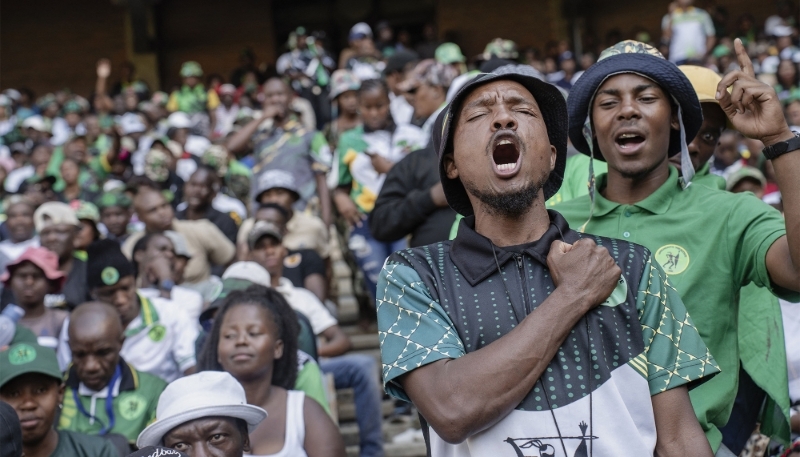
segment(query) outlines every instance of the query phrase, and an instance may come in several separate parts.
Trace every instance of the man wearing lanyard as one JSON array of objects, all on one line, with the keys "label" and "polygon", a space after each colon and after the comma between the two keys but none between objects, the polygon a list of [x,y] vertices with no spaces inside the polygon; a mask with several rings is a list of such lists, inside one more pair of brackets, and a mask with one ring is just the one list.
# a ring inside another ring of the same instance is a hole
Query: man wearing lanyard
[{"label": "man wearing lanyard", "polygon": [[[580,152],[608,162],[608,173],[597,176],[593,202],[589,195],[555,206],[573,227],[594,234],[615,237],[647,246],[668,275],[670,283],[682,297],[702,337],[721,367],[721,374],[690,391],[693,408],[717,456],[738,455],[732,442],[724,442],[720,430],[729,420],[739,384],[740,355],[755,352],[764,362],[782,356],[781,321],[766,335],[757,335],[770,343],[739,347],[736,330],[744,325],[738,318],[740,288],[751,283],[782,297],[796,300],[800,289],[800,207],[795,203],[800,194],[796,178],[800,165],[800,140],[789,130],[774,89],[755,79],[752,64],[740,42],[735,42],[737,58],[742,69],[727,73],[713,93],[734,127],[747,136],[761,140],[765,145],[764,156],[774,162],[778,184],[784,198],[785,217],[751,195],[727,193],[691,182],[693,170],[687,139],[694,138],[703,123],[698,98],[682,71],[665,60],[655,49],[641,43],[624,41],[603,52],[597,64],[587,69],[569,94],[569,129],[571,141]],[[784,409],[774,416],[770,407],[761,428],[762,434],[788,436],[788,398]],[[682,172],[669,165],[668,156],[682,154]],[[781,318],[768,309],[757,317],[768,323]],[[786,373],[771,372],[776,384],[778,379]]]},{"label": "man wearing lanyard", "polygon": [[60,429],[98,435],[120,434],[132,445],[143,429],[155,419],[158,399],[167,384],[158,377],[137,371],[120,357],[124,337],[119,315],[112,306],[98,302],[90,302],[81,305],[72,313],[69,328],[69,344],[74,359],[67,375],[63,408],[58,425]]},{"label": "man wearing lanyard", "polygon": [[[113,305],[121,318],[125,337],[121,350],[121,356],[136,369],[159,377],[168,382],[195,371],[196,360],[194,344],[199,334],[199,323],[192,321],[182,309],[174,303],[160,298],[148,298],[137,292],[133,265],[122,253],[118,244],[110,240],[103,240],[93,243],[88,250],[87,275],[87,286],[94,300]],[[64,368],[72,358],[67,344],[59,344],[59,361]],[[61,343],[69,340],[68,332],[62,332]]]}]

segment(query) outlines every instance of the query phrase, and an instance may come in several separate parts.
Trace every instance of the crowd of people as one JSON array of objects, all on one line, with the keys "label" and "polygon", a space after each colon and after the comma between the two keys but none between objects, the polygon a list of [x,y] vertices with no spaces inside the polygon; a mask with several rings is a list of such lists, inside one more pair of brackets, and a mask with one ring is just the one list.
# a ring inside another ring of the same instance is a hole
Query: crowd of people
[{"label": "crowd of people", "polygon": [[[260,65],[247,49],[229,78],[204,74],[201,56],[180,66],[180,83],[167,92],[150,89],[129,62],[117,67],[99,59],[91,95],[63,90],[37,97],[29,88],[5,88],[0,96],[0,311],[0,451],[1,455],[110,457],[134,455],[345,456],[326,380],[354,392],[360,456],[384,456],[382,403],[386,395],[397,399],[396,415],[417,408],[428,455],[522,455],[523,448],[544,455],[693,455],[800,456],[800,378],[800,268],[799,162],[800,108],[800,32],[797,11],[785,2],[762,26],[746,14],[734,21],[721,6],[705,11],[687,0],[670,3],[658,40],[642,31],[584,40],[578,56],[568,41],[547,43],[542,49],[520,48],[510,39],[494,38],[480,55],[466,57],[457,43],[441,42],[430,24],[417,45],[386,23],[354,25],[337,60],[322,35],[297,27],[274,65]],[[380,336],[382,366],[371,356],[351,352],[351,339],[339,324],[333,258],[351,262],[355,292],[364,299],[359,326]]]}]

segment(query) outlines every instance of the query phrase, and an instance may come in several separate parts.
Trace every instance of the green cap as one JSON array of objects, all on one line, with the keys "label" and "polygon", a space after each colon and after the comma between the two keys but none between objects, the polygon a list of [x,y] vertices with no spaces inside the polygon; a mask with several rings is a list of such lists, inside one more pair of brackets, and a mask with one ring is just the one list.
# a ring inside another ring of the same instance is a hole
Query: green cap
[{"label": "green cap", "polygon": [[766,178],[762,172],[756,168],[749,166],[743,166],[731,174],[726,181],[726,190],[730,191],[741,181],[748,178],[753,180],[759,182],[762,188],[767,184]]},{"label": "green cap", "polygon": [[36,343],[23,342],[11,346],[0,353],[0,388],[1,388],[16,377],[29,373],[40,373],[61,380],[62,376],[57,360],[55,350],[41,346]]},{"label": "green cap", "polygon": [[445,64],[462,63],[466,61],[466,59],[458,45],[454,43],[448,42],[449,43],[444,43],[438,46],[435,51],[435,60],[440,63]]},{"label": "green cap", "polygon": [[103,193],[95,202],[95,203],[99,210],[111,207],[115,207],[130,208],[131,204],[131,199],[123,192],[117,191]]},{"label": "green cap", "polygon": [[89,220],[97,224],[100,220],[100,216],[98,208],[92,203],[86,201],[80,200],[75,200],[69,205],[75,210],[75,214],[78,220]]},{"label": "green cap", "polygon": [[195,61],[187,61],[182,64],[180,72],[180,76],[184,78],[189,77],[202,77],[203,73],[202,69],[199,63]]}]

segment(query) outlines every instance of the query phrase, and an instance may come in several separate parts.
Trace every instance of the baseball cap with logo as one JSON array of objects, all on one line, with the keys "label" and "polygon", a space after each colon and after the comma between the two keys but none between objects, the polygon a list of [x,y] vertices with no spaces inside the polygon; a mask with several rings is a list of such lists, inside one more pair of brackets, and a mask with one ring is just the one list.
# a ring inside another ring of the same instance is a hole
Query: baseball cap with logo
[{"label": "baseball cap with logo", "polygon": [[338,70],[334,71],[331,77],[331,87],[329,97],[332,101],[333,100],[344,92],[351,91],[357,91],[361,85],[360,81],[351,71],[343,69]]},{"label": "baseball cap with logo", "polygon": [[127,457],[187,457],[187,455],[181,452],[174,449],[158,446],[148,446],[127,455]]},{"label": "baseball cap with logo", "polygon": [[59,367],[54,349],[44,347],[34,343],[19,343],[11,346],[5,350],[0,351],[0,388],[1,388],[16,377],[30,373],[37,373],[46,375],[54,378],[58,380],[62,380],[62,374]]},{"label": "baseball cap with logo", "polygon": [[34,213],[34,224],[37,232],[40,232],[48,226],[60,224],[66,224],[76,226],[81,226],[77,217],[76,218],[75,210],[65,203],[57,202],[48,202],[41,205]]},{"label": "baseball cap with logo", "polygon": [[90,291],[99,287],[114,286],[123,278],[134,275],[134,269],[132,263],[124,256],[118,243],[112,240],[100,240],[91,244],[87,249],[86,283]]}]

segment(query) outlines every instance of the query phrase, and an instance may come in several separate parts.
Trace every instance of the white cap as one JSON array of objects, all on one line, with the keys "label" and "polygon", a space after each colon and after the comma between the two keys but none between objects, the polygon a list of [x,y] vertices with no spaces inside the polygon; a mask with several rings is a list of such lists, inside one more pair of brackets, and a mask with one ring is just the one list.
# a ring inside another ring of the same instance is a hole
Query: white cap
[{"label": "white cap", "polygon": [[350,29],[349,36],[351,40],[357,37],[362,35],[366,37],[372,38],[373,35],[372,30],[369,25],[363,22],[358,22]]},{"label": "white cap", "polygon": [[35,115],[27,118],[22,122],[22,128],[31,128],[37,131],[47,133],[51,133],[51,128],[41,115]]},{"label": "white cap", "polygon": [[786,25],[778,25],[772,28],[772,35],[776,37],[787,37],[793,35],[793,27]]},{"label": "white cap", "polygon": [[177,128],[179,129],[184,128],[188,129],[193,127],[193,124],[187,113],[177,111],[169,115],[167,119],[168,127],[173,128]]},{"label": "white cap", "polygon": [[133,133],[140,133],[146,131],[146,126],[142,119],[140,115],[130,112],[120,116],[116,119],[117,123],[122,129],[123,135],[127,135]]},{"label": "white cap", "polygon": [[248,261],[241,261],[233,264],[226,269],[221,279],[239,279],[248,281],[254,284],[261,285],[267,287],[271,287],[271,277],[268,271],[256,262]]},{"label": "white cap", "polygon": [[159,397],[156,414],[156,420],[139,434],[136,445],[140,447],[161,445],[165,434],[182,424],[205,417],[230,417],[244,420],[248,425],[249,434],[268,416],[264,409],[247,404],[244,390],[237,380],[227,372],[205,371],[178,379],[169,384]]}]

